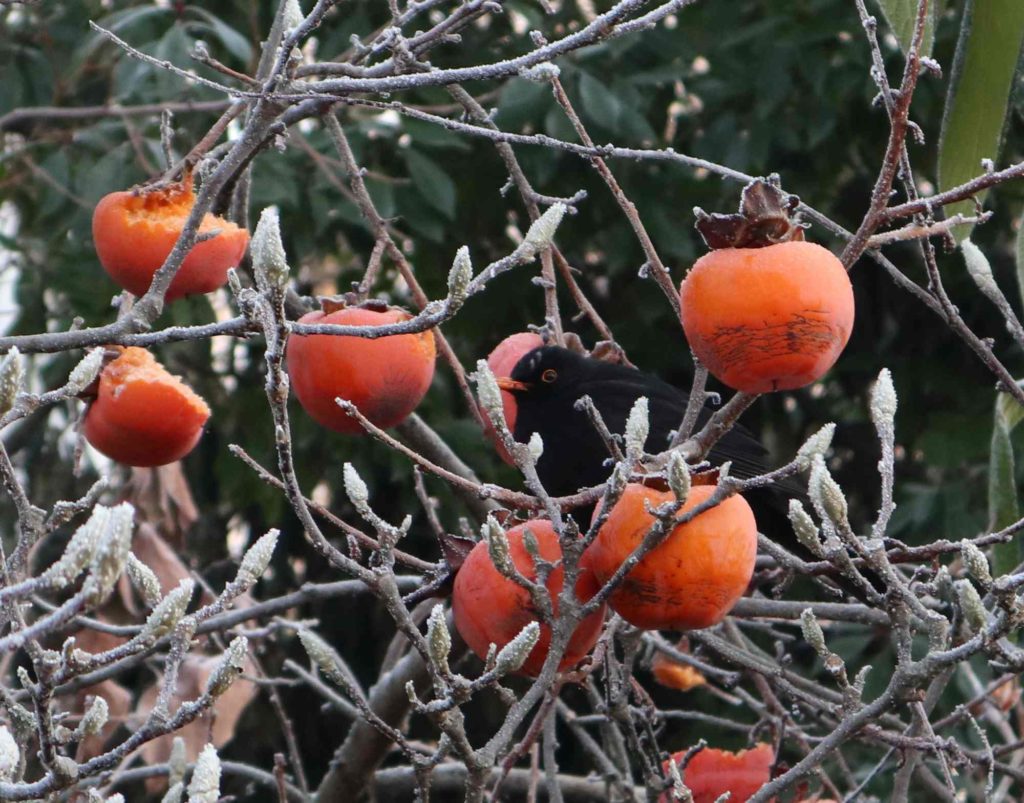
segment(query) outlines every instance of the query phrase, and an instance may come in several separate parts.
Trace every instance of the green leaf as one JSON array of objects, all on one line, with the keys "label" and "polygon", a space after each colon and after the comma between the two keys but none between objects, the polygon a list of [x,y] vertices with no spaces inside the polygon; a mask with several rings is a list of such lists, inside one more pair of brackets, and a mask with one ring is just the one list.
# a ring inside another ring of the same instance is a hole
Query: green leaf
[{"label": "green leaf", "polygon": [[[998,158],[1010,94],[1024,38],[1024,4],[1018,0],[969,0],[965,11],[952,72],[942,128],[938,169],[940,189],[946,190],[970,180],[982,172],[981,160]],[[947,207],[947,215],[973,212],[974,204],[969,200]],[[961,226],[956,232],[957,239],[962,239],[970,234],[971,226]]]},{"label": "green leaf", "polygon": [[[918,0],[877,0],[886,20],[900,44],[901,49],[906,53],[912,42],[916,24],[918,5]],[[926,13],[925,28],[921,50],[921,55],[925,56],[930,55],[934,40],[935,23],[938,16],[939,0],[929,0],[929,7]]]},{"label": "green leaf", "polygon": [[246,37],[206,10],[193,5],[188,10],[192,13],[199,16],[206,21],[198,27],[206,28],[220,41],[221,45],[243,64],[248,64],[252,56],[252,48]]},{"label": "green leaf", "polygon": [[1022,304],[1024,306],[1024,215],[1022,215],[1018,228],[1016,240],[1015,256],[1018,287],[1021,296]]},{"label": "green leaf", "polygon": [[443,213],[448,219],[454,219],[456,206],[456,191],[455,184],[443,170],[433,161],[420,152],[409,149],[405,153],[406,162],[413,182],[419,192],[427,202]]},{"label": "green leaf", "polygon": [[[999,393],[996,400],[989,466],[988,498],[990,531],[1000,530],[1021,518],[1016,486],[1014,453],[1010,435],[1013,430],[1024,418],[1024,408],[1007,393]],[[996,545],[993,550],[994,568],[997,575],[1012,571],[1020,561],[1022,552],[1019,544],[1012,542]]]},{"label": "green leaf", "polygon": [[579,88],[583,109],[588,118],[610,132],[617,131],[619,116],[622,110],[622,106],[618,98],[603,84],[588,73],[580,72]]}]

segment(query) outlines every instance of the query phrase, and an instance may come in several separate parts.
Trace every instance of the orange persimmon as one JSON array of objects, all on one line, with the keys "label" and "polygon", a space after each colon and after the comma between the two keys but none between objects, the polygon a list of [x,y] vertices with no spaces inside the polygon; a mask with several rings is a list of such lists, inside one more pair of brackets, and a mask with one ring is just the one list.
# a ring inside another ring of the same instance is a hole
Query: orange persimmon
[{"label": "orange persimmon", "polygon": [[210,411],[204,400],[179,378],[171,374],[144,348],[129,347],[101,371],[98,384],[98,394],[85,415],[83,431],[86,439],[97,450],[114,460],[131,466],[148,467],[163,465],[181,459],[194,448],[210,415]]},{"label": "orange persimmon", "polygon": [[[192,181],[188,180],[153,190],[113,192],[103,197],[94,210],[92,225],[94,243],[102,266],[118,285],[137,296],[144,295],[154,276],[172,250],[195,203]],[[210,292],[226,284],[228,269],[237,266],[244,254],[249,240],[249,233],[229,220],[207,212],[197,230],[200,235],[218,234],[193,245],[168,288],[165,298],[168,302],[184,296]]]},{"label": "orange persimmon", "polygon": [[680,286],[681,320],[689,345],[711,374],[730,387],[751,394],[802,387],[820,378],[835,362],[850,338],[854,320],[854,301],[851,283],[841,262],[827,249],[812,243],[794,240],[756,248],[723,248],[704,255],[693,266]]},{"label": "orange persimmon", "polygon": [[[692,666],[677,660],[665,653],[658,651],[652,660],[651,669],[656,681],[661,685],[682,691],[687,691],[707,683],[706,679],[702,673]],[[678,651],[689,653],[688,640],[684,637],[677,646]]]},{"label": "orange persimmon", "polygon": [[[609,598],[609,606],[627,621],[639,628],[680,630],[705,628],[720,622],[745,591],[753,574],[757,548],[757,525],[750,507],[740,495],[733,495],[687,522],[676,526],[660,544],[645,555],[625,577]],[[645,509],[645,502],[656,507],[675,498],[672,494],[637,484],[629,484],[581,560],[581,564],[593,571],[599,583],[606,583],[639,544],[657,519]],[[716,486],[694,485],[677,516],[692,509],[712,496]]]},{"label": "orange persimmon", "polygon": [[[727,792],[731,792],[730,803],[745,803],[770,780],[770,773],[775,757],[772,745],[760,742],[753,748],[736,752],[707,747],[696,753],[682,772],[683,780],[692,793],[694,803],[712,803]],[[681,751],[672,755],[671,761],[679,762],[685,755],[686,751]],[[661,803],[668,803],[672,800],[670,792],[661,796]]]},{"label": "orange persimmon", "polygon": [[[287,343],[286,356],[288,373],[296,396],[307,413],[323,426],[342,433],[357,434],[364,431],[358,422],[334,402],[336,397],[351,401],[365,417],[382,429],[402,422],[417,406],[425,395],[432,381],[435,363],[435,340],[431,330],[421,332],[374,338],[325,335],[292,335]],[[381,310],[359,307],[334,308],[330,303],[323,311],[314,311],[303,316],[298,323],[361,326],[380,326],[408,320],[411,316],[403,310],[393,308]]]},{"label": "orange persimmon", "polygon": [[[525,354],[544,345],[543,339],[538,334],[526,332],[514,334],[502,340],[488,356],[487,363],[495,377],[510,376],[514,367]],[[514,432],[517,410],[515,399],[512,393],[506,390],[501,390],[501,395],[505,422],[510,432]],[[512,466],[513,461],[499,438],[485,412],[481,410],[486,434],[495,446],[503,461]]]},{"label": "orange persimmon", "polygon": [[[492,642],[500,649],[514,638],[528,623],[541,619],[527,591],[500,573],[491,560],[486,542],[478,542],[471,551],[456,575],[452,603],[455,625],[461,636],[478,657],[484,658]],[[537,580],[536,567],[524,544],[524,535],[528,528],[536,538],[539,554],[544,561],[558,562],[562,555],[557,535],[551,523],[545,520],[531,520],[507,531],[511,559],[519,572],[528,579]],[[600,634],[606,608],[602,606],[578,625],[567,646],[558,669],[565,670],[575,665],[592,649]],[[551,639],[550,626],[542,623],[540,638],[520,670],[521,675],[537,676],[547,656]],[[561,593],[564,582],[564,569],[560,566],[550,572],[546,582],[556,617],[558,610],[557,596]],[[576,596],[586,602],[598,591],[592,575],[583,570],[576,581]]]}]

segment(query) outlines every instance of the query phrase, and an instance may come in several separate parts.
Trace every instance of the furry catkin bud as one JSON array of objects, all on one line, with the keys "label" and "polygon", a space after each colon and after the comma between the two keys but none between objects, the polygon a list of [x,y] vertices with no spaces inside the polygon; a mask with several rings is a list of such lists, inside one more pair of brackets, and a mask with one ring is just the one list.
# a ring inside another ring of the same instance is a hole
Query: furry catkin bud
[{"label": "furry catkin bud", "polygon": [[170,786],[167,792],[161,800],[161,803],[181,803],[184,792],[184,784],[180,781]]},{"label": "furry catkin bud", "polygon": [[268,207],[262,211],[260,219],[253,234],[250,248],[253,270],[258,288],[263,292],[282,290],[288,284],[289,268],[281,237],[278,213],[276,207]]},{"label": "furry catkin bud", "polygon": [[880,373],[878,379],[872,389],[869,404],[871,415],[877,429],[881,431],[890,431],[893,426],[898,402],[890,371],[884,367]]},{"label": "furry catkin bud", "polygon": [[972,279],[983,294],[990,299],[995,300],[1004,298],[996,283],[988,260],[980,249],[971,240],[967,239],[961,243],[961,247],[968,272]]},{"label": "furry catkin bud", "polygon": [[847,501],[840,487],[831,476],[820,453],[813,458],[808,488],[809,495],[816,508],[825,515],[834,523],[839,524],[847,520]]},{"label": "furry catkin bud", "polygon": [[793,529],[799,543],[809,550],[815,557],[823,558],[825,554],[820,538],[820,532],[814,521],[804,508],[800,500],[793,499],[789,500],[789,509],[788,516]]},{"label": "furry catkin bud", "polygon": [[977,591],[969,580],[962,579],[955,582],[955,588],[960,606],[963,613],[965,622],[972,635],[984,630],[988,622],[988,615]]},{"label": "furry catkin bud", "polygon": [[629,475],[629,471],[625,465],[617,462],[608,481],[608,486],[614,495],[618,495],[622,493],[628,483]]},{"label": "furry catkin bud", "polygon": [[12,781],[20,762],[20,751],[16,741],[6,726],[0,726],[0,781]]},{"label": "furry catkin bud", "polygon": [[196,762],[192,778],[188,786],[188,803],[215,803],[220,797],[220,787],[221,765],[215,747],[211,744],[207,744],[203,749]]},{"label": "furry catkin bud", "polygon": [[691,486],[691,478],[684,456],[678,451],[673,451],[669,457],[666,469],[666,476],[669,487],[680,503],[685,502],[689,494]]},{"label": "furry catkin bud", "polygon": [[485,360],[478,360],[476,368],[476,374],[477,394],[480,402],[492,424],[500,432],[507,428],[504,419],[504,411],[500,389],[490,368]]},{"label": "furry catkin bud", "polygon": [[811,467],[815,455],[824,455],[830,447],[836,427],[835,423],[830,422],[821,427],[817,432],[808,438],[798,451],[795,459],[801,471],[805,471]]},{"label": "furry catkin bud", "polygon": [[0,415],[5,414],[12,409],[22,388],[24,380],[24,371],[23,362],[20,352],[16,347],[12,347],[0,367]]},{"label": "furry catkin bud", "polygon": [[54,775],[61,781],[69,784],[77,780],[79,773],[79,768],[77,762],[73,759],[67,756],[57,755],[52,762],[52,770]]},{"label": "furry catkin bud", "polygon": [[523,248],[527,259],[531,259],[539,252],[550,246],[555,233],[567,210],[567,206],[561,203],[556,203],[547,209],[530,227],[524,239]]},{"label": "furry catkin bud", "polygon": [[347,494],[350,500],[359,512],[369,509],[368,497],[369,499],[368,488],[357,471],[351,463],[345,463],[343,471],[344,486]]},{"label": "furry catkin bud", "polygon": [[173,740],[168,763],[168,783],[172,786],[177,783],[183,783],[187,767],[186,746],[183,737],[175,736]]},{"label": "furry catkin bud", "polygon": [[647,397],[640,397],[634,403],[627,418],[624,437],[626,449],[626,456],[631,460],[636,461],[642,456],[649,431],[649,406]]},{"label": "furry catkin bud", "polygon": [[964,564],[971,576],[985,588],[989,588],[993,581],[988,560],[981,550],[969,540],[964,539],[960,543],[960,550]]},{"label": "furry catkin bud", "polygon": [[540,637],[540,624],[534,621],[529,623],[507,644],[499,651],[496,658],[495,671],[500,675],[506,674],[517,671],[527,659]]},{"label": "furry catkin bud", "polygon": [[450,671],[448,660],[452,644],[451,637],[446,624],[443,604],[438,603],[432,610],[427,622],[427,641],[431,657],[440,669],[446,674]]},{"label": "furry catkin bud", "polygon": [[161,591],[159,582],[154,572],[133,554],[129,553],[126,564],[126,572],[132,585],[150,609],[154,608],[161,601]]},{"label": "furry catkin bud", "polygon": [[248,641],[246,637],[240,636],[232,640],[225,651],[220,661],[214,669],[209,678],[206,685],[206,693],[213,697],[218,697],[226,691],[243,670],[248,648]]},{"label": "furry catkin bud", "polygon": [[123,572],[130,551],[133,529],[134,507],[128,503],[122,503],[111,509],[105,532],[100,538],[90,566],[90,573],[96,585],[92,596],[93,602],[105,599],[111,592]]},{"label": "furry catkin bud", "polygon": [[67,389],[71,395],[77,395],[86,389],[98,376],[103,364],[104,354],[104,348],[95,348],[88,352],[70,373],[67,384]]},{"label": "furry catkin bud", "polygon": [[543,62],[520,70],[519,77],[534,83],[548,83],[554,80],[560,76],[560,68],[556,65],[550,62]]},{"label": "furry catkin bud", "polygon": [[244,555],[236,576],[235,581],[248,587],[256,583],[266,570],[271,559],[279,537],[279,530],[271,529],[251,546]]},{"label": "furry catkin bud", "polygon": [[172,631],[185,614],[194,590],[194,582],[190,579],[182,579],[177,587],[169,592],[154,608],[147,619],[140,635],[149,638],[158,639]]},{"label": "furry catkin bud", "polygon": [[813,611],[811,608],[805,608],[801,613],[801,628],[804,640],[820,655],[826,655],[829,651],[825,643],[824,634],[822,629],[819,624]]},{"label": "furry catkin bud", "polygon": [[283,10],[283,31],[290,31],[298,27],[304,21],[304,15],[297,0],[286,0],[285,7]]},{"label": "furry catkin bud", "polygon": [[535,432],[531,434],[531,435],[527,445],[529,454],[532,461],[535,463],[540,460],[544,450],[544,445],[543,440],[539,433]]},{"label": "furry catkin bud", "polygon": [[328,643],[311,630],[300,630],[299,638],[306,652],[324,676],[343,688],[348,689],[350,684],[338,655]]},{"label": "furry catkin bud", "polygon": [[492,516],[488,516],[483,528],[488,547],[489,556],[493,564],[503,576],[508,576],[514,574],[515,568],[511,557],[509,541],[503,528]]},{"label": "furry catkin bud", "polygon": [[107,702],[102,696],[96,695],[83,715],[78,728],[79,733],[86,736],[90,736],[98,734],[108,721],[109,714],[109,710]]},{"label": "furry catkin bud", "polygon": [[450,305],[454,308],[461,307],[467,296],[468,287],[472,277],[473,269],[468,247],[463,245],[457,251],[448,276],[448,295]]}]

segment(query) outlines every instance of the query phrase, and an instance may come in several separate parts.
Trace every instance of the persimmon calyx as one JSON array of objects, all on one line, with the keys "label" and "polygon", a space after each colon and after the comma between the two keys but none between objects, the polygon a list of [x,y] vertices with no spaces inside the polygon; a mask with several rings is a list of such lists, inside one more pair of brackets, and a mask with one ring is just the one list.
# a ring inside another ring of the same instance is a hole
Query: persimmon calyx
[{"label": "persimmon calyx", "polygon": [[797,196],[784,193],[777,183],[777,175],[767,179],[758,179],[748,184],[742,192],[739,212],[735,214],[707,213],[697,206],[693,211],[697,219],[695,226],[709,248],[713,250],[728,248],[761,248],[787,241],[803,241],[803,231],[808,226],[800,221],[797,212],[800,202]]}]

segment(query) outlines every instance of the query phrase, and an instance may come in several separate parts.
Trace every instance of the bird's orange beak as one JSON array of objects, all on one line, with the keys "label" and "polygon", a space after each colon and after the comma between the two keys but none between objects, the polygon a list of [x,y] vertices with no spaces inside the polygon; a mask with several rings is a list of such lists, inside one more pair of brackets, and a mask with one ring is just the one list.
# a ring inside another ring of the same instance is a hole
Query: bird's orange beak
[{"label": "bird's orange beak", "polygon": [[513,379],[510,377],[504,376],[496,378],[497,385],[503,390],[511,392],[528,390],[530,386],[527,384]]}]

